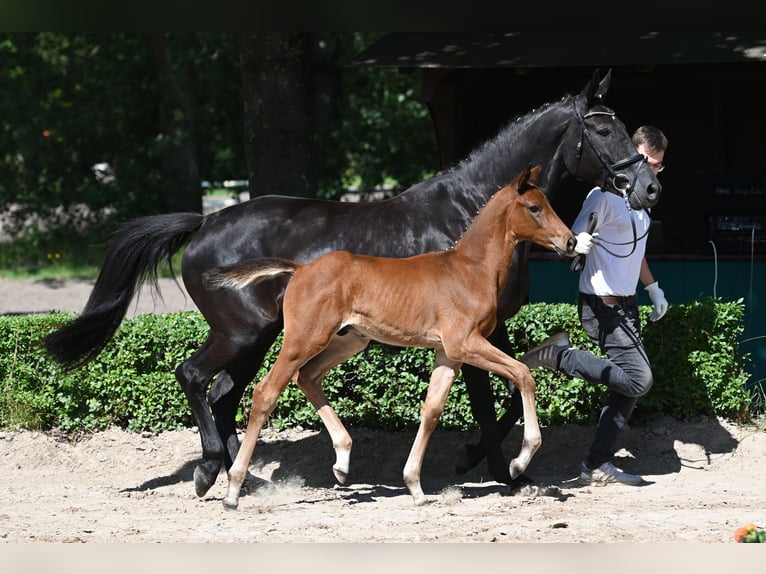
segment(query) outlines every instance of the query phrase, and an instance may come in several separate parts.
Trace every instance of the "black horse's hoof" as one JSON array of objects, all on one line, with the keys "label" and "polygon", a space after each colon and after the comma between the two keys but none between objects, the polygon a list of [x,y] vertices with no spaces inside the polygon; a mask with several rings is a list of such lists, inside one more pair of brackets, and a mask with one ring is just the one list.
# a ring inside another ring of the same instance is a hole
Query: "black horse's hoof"
[{"label": "black horse's hoof", "polygon": [[507,467],[500,469],[490,469],[490,473],[494,481],[500,483],[510,485],[514,482]]},{"label": "black horse's hoof", "polygon": [[209,490],[215,482],[219,473],[221,465],[221,461],[208,460],[205,460],[195,467],[194,474],[195,492],[198,497],[203,497]]},{"label": "black horse's hoof", "polygon": [[513,480],[510,473],[509,465],[502,453],[498,451],[492,456],[487,455],[487,465],[490,475],[494,481],[505,484],[511,484]]},{"label": "black horse's hoof", "polygon": [[535,480],[524,474],[522,474],[515,478],[516,479],[511,479],[510,482],[506,483],[510,489],[510,493],[512,494],[521,489],[524,485],[534,484]]},{"label": "black horse's hoof", "polygon": [[459,475],[465,474],[476,466],[484,457],[484,451],[478,445],[466,444],[463,447],[463,451],[458,455],[458,459],[455,465],[455,472]]},{"label": "black horse's hoof", "polygon": [[[490,475],[494,481],[511,486],[511,488],[517,488],[534,481],[523,475],[514,479],[511,476],[508,464],[501,454],[487,461]],[[455,465],[455,472],[459,475],[465,474],[479,464],[486,456],[484,449],[479,445],[465,444],[461,452]]]}]

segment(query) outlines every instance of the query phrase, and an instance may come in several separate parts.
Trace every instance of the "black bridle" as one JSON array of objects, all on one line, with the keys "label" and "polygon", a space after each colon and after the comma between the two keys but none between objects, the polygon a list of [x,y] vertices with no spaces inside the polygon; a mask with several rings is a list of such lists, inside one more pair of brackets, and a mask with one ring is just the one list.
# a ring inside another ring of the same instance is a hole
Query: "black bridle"
[{"label": "black bridle", "polygon": [[[579,172],[580,162],[583,150],[583,141],[587,143],[611,179],[611,187],[626,199],[634,190],[640,169],[647,159],[643,154],[638,153],[626,159],[610,164],[606,159],[601,151],[595,144],[585,123],[585,119],[598,115],[607,115],[614,119],[615,112],[599,111],[593,111],[583,116],[577,104],[577,99],[572,97],[574,114],[581,129],[580,140],[576,146],[577,156],[577,166],[575,172],[576,177]],[[637,163],[633,179],[624,173],[618,171]]]},{"label": "black bridle", "polygon": [[[611,178],[611,186],[616,193],[622,196],[629,212],[633,233],[633,241],[621,243],[606,242],[602,240],[594,240],[594,244],[598,245],[613,256],[620,258],[626,258],[633,254],[637,246],[637,242],[648,235],[648,229],[641,237],[637,237],[637,232],[635,222],[629,200],[629,195],[634,191],[640,169],[647,161],[647,157],[640,153],[623,160],[609,164],[600,150],[595,144],[585,123],[585,119],[598,115],[608,115],[612,118],[616,117],[614,112],[600,111],[592,111],[583,116],[578,108],[577,99],[572,97],[574,114],[581,129],[580,140],[576,146],[577,154],[577,166],[575,172],[577,178],[583,149],[583,141],[588,144],[608,175],[606,179]],[[632,243],[632,248],[628,254],[622,255],[613,252],[606,247],[605,243],[612,245],[628,245]],[[632,179],[627,175],[619,171],[638,163]],[[606,189],[601,191],[612,191],[605,185]],[[582,268],[581,261],[578,268]],[[575,270],[574,263],[571,269]]]}]

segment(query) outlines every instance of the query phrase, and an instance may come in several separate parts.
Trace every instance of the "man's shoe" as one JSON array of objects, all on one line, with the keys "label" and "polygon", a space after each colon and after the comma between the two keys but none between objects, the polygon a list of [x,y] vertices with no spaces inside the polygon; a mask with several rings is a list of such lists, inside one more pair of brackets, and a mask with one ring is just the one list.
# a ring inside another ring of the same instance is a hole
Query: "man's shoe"
[{"label": "man's shoe", "polygon": [[531,369],[542,366],[554,370],[558,368],[558,356],[565,350],[571,348],[571,343],[567,332],[564,331],[553,335],[537,346],[529,350],[520,360]]},{"label": "man's shoe", "polygon": [[590,469],[583,463],[580,477],[580,482],[586,484],[604,486],[611,483],[618,483],[633,486],[640,486],[647,483],[641,476],[627,473],[619,470],[610,462],[606,462],[596,469]]}]

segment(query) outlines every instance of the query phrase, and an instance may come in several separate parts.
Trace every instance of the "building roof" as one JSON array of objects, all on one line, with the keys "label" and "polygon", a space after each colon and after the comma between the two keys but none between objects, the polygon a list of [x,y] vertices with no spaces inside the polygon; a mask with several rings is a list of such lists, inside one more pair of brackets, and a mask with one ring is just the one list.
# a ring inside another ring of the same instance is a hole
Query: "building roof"
[{"label": "building roof", "polygon": [[766,32],[628,32],[611,35],[574,32],[558,32],[549,36],[533,31],[527,32],[484,33],[427,32],[413,33],[396,32],[386,35],[354,58],[350,64],[360,66],[390,66],[404,68],[496,68],[604,66],[631,65],[727,63],[736,62],[766,62]]}]

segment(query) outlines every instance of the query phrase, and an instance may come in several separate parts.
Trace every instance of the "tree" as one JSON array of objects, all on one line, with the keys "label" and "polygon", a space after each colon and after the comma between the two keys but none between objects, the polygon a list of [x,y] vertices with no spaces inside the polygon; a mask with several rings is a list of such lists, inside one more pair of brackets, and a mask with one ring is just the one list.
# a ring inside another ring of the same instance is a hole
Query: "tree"
[{"label": "tree", "polygon": [[414,72],[403,73],[394,67],[353,66],[348,63],[366,47],[380,38],[381,34],[356,32],[321,38],[333,52],[340,82],[334,93],[336,113],[332,120],[318,125],[317,148],[324,150],[318,169],[318,196],[337,198],[350,187],[368,190],[390,184],[400,191],[433,174],[438,167],[435,137],[428,110],[420,99],[420,75]]},{"label": "tree", "polygon": [[248,175],[251,197],[268,194],[311,196],[314,191],[314,174],[312,156],[312,136],[308,86],[309,55],[307,33],[276,32],[272,33],[243,33],[240,37],[243,95],[245,111],[245,145],[248,164]]},{"label": "tree", "polygon": [[240,35],[233,33],[0,33],[0,212],[3,234],[15,236],[14,259],[5,258],[9,244],[0,242],[0,267],[44,263],[46,254],[56,250],[73,259],[95,262],[113,223],[144,214],[201,208],[200,180],[250,179],[255,194],[270,193],[338,198],[351,184],[368,189],[386,183],[405,187],[429,174],[436,162],[433,134],[426,109],[418,99],[418,77],[387,68],[348,67],[347,62],[377,36],[366,33],[285,33]]},{"label": "tree", "polygon": [[252,196],[271,193],[337,198],[350,187],[372,189],[387,184],[402,189],[432,174],[437,164],[435,141],[428,111],[418,97],[420,77],[416,74],[403,74],[394,68],[352,67],[347,63],[379,35],[368,33],[314,33],[243,34],[240,41],[245,109],[245,142]]},{"label": "tree", "polygon": [[195,128],[195,117],[196,113],[187,62],[176,55],[179,41],[166,33],[152,33],[147,36],[152,49],[157,75],[157,82],[161,92],[159,115],[162,127],[162,146],[161,161],[166,183],[162,191],[162,207],[164,211],[201,211],[200,181]]},{"label": "tree", "polygon": [[73,264],[95,262],[114,222],[139,215],[179,209],[199,209],[201,194],[197,169],[211,179],[241,177],[245,172],[242,145],[242,111],[236,36],[225,33],[202,33],[179,36],[148,36],[134,33],[12,33],[0,35],[0,213],[4,242],[0,243],[0,267],[39,266],[52,251]]}]

